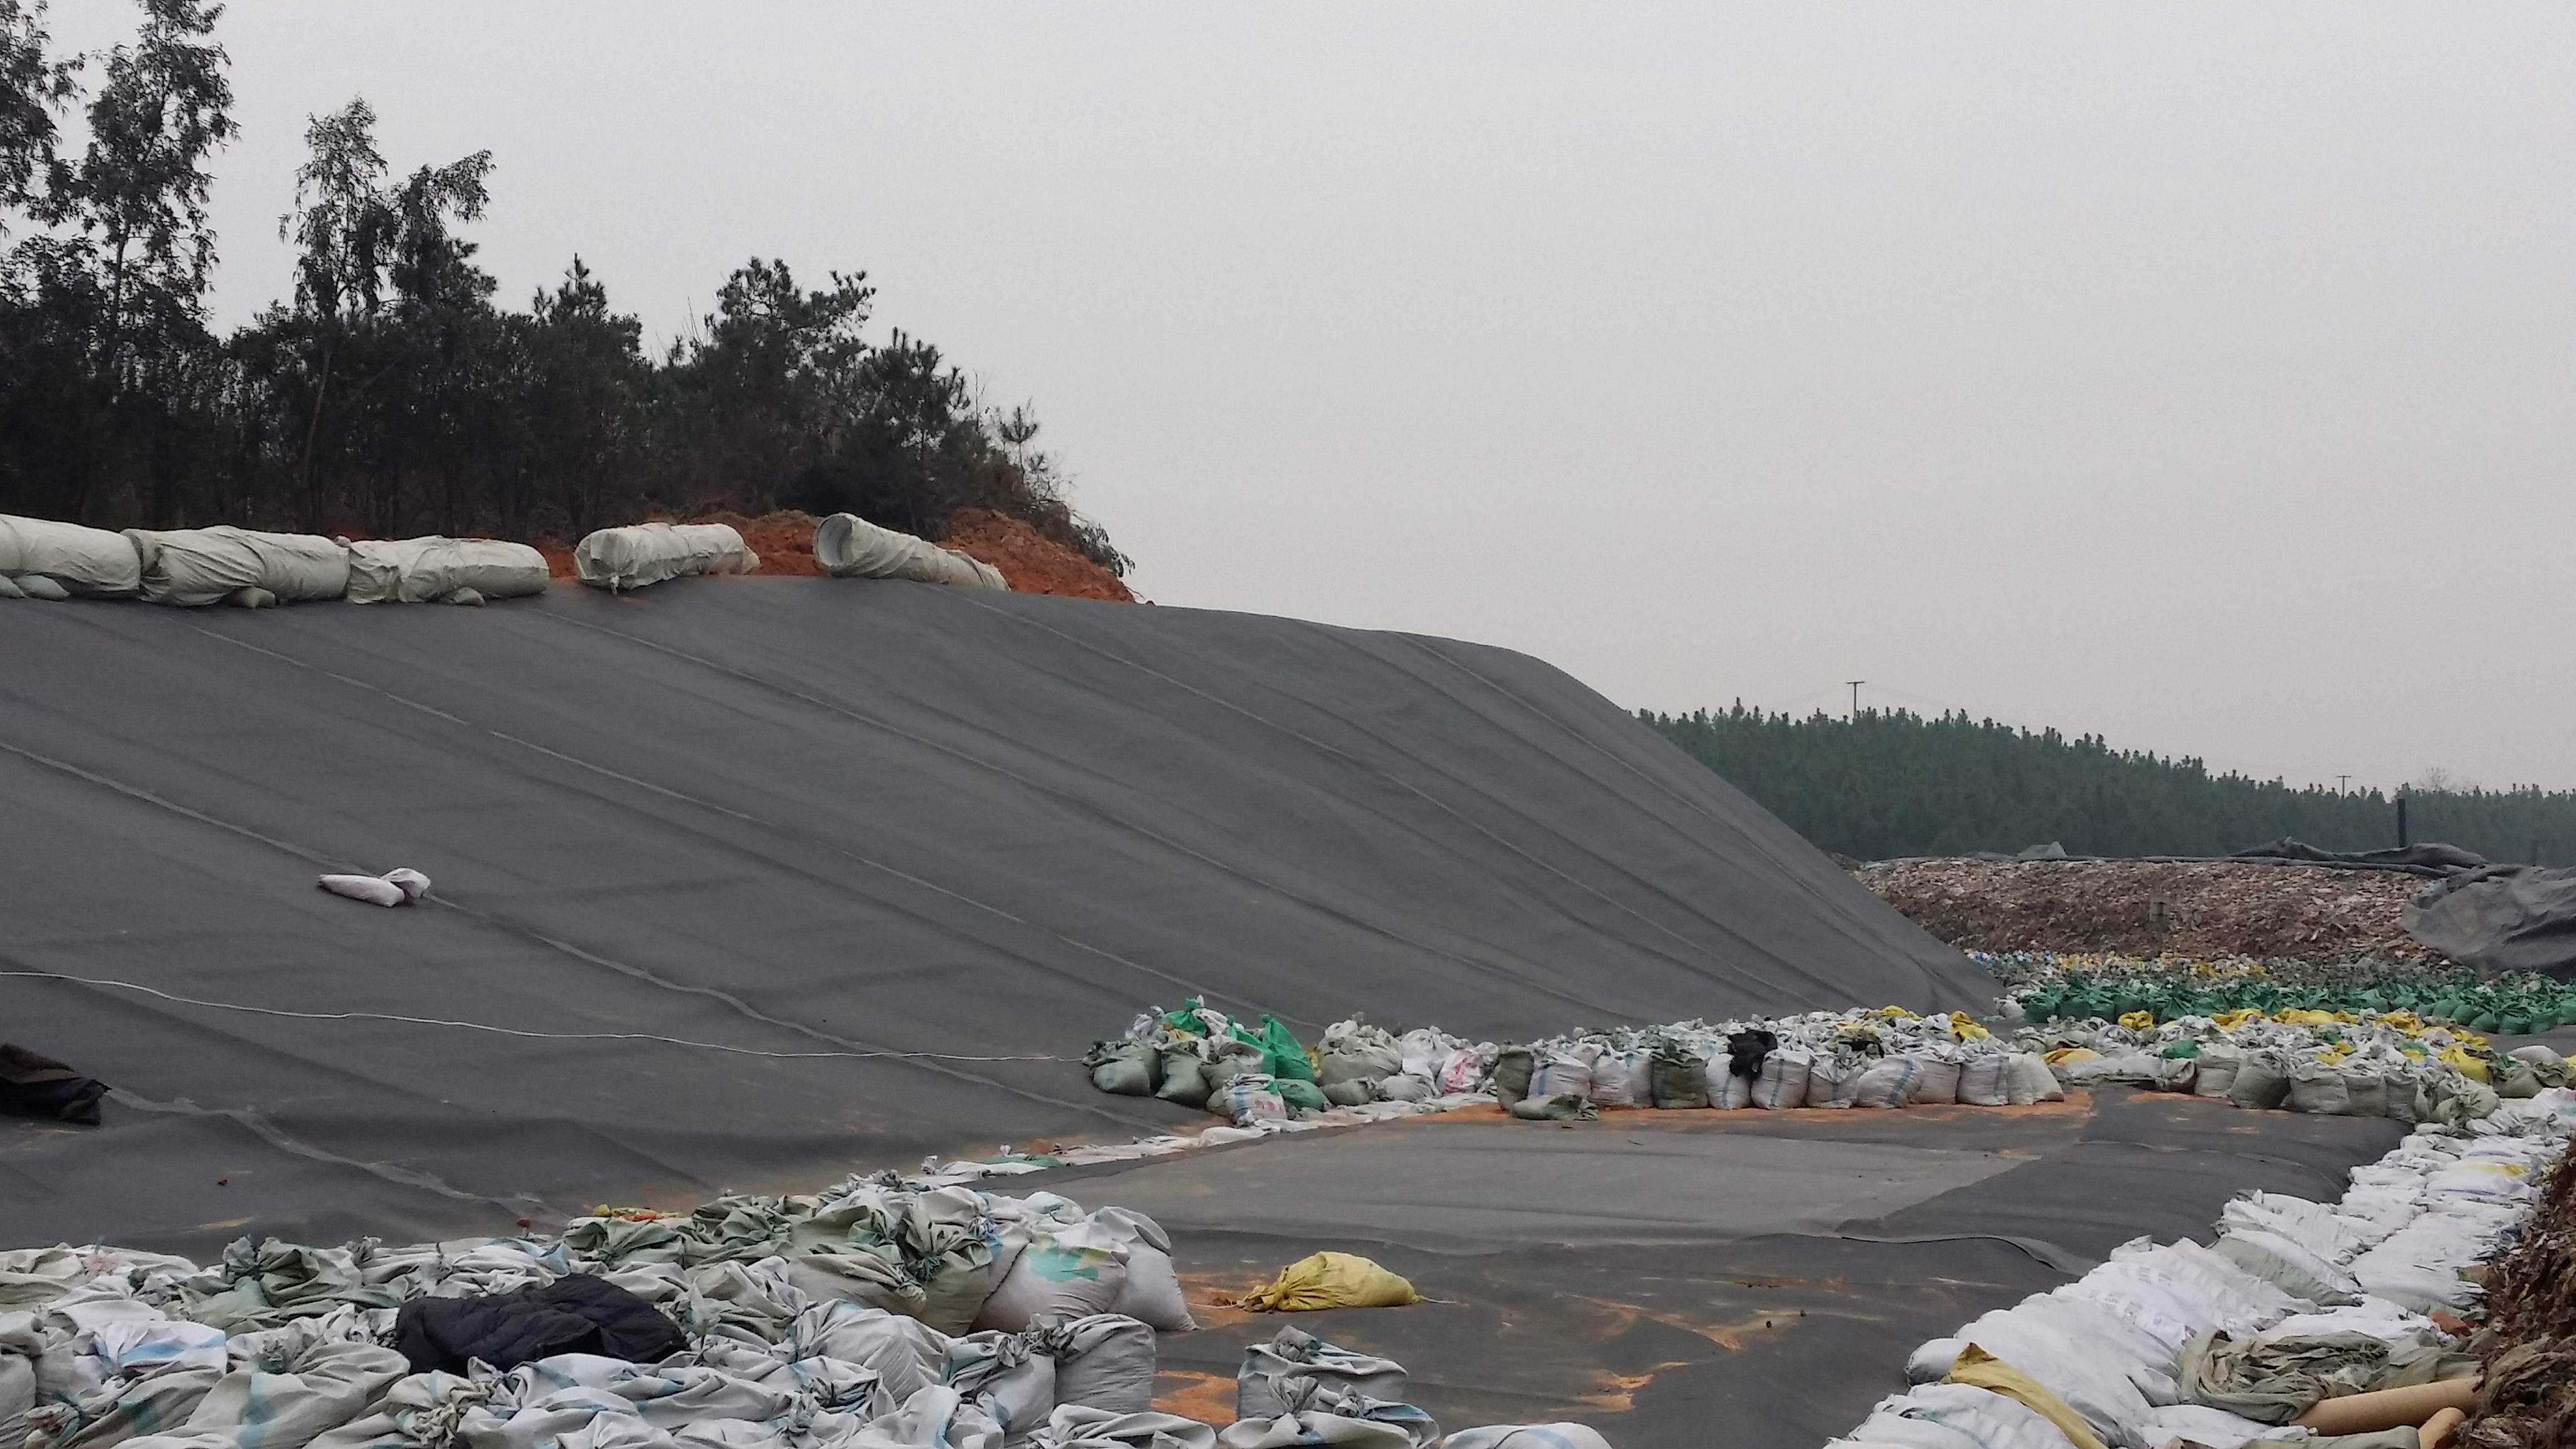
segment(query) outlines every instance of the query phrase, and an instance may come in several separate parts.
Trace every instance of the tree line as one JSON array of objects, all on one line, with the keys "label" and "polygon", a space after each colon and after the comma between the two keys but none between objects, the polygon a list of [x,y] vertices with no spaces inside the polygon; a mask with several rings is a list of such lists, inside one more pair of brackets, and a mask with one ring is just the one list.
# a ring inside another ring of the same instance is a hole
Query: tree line
[{"label": "tree line", "polygon": [[1029,408],[992,406],[935,345],[897,330],[880,342],[863,336],[876,295],[864,272],[831,272],[813,286],[780,260],[752,259],[733,272],[691,333],[657,352],[579,256],[521,309],[503,305],[467,231],[488,210],[491,152],[401,169],[383,155],[364,99],[311,119],[282,236],[297,248],[290,294],[226,335],[209,327],[206,302],[218,245],[207,211],[211,157],[235,135],[227,57],[215,34],[224,7],[204,0],[143,0],[136,38],[99,54],[54,55],[42,0],[0,0],[0,509],[113,527],[235,525],[388,536],[427,532],[561,539],[656,514],[838,510],[935,538],[961,508],[1012,515],[1117,573],[1128,565],[1099,528],[1075,513]]},{"label": "tree line", "polygon": [[[2300,787],[2232,772],[2213,775],[2201,759],[2113,749],[2101,738],[2015,728],[1955,712],[1927,718],[1902,709],[1804,717],[1746,709],[1740,701],[1724,712],[1666,715],[1641,710],[1638,717],[1821,847],[1860,859],[2008,851],[2057,841],[2075,855],[2226,855],[2288,836],[2331,850],[2354,851],[2399,845],[2396,798],[2381,791]],[[2576,792],[2520,787],[2494,792],[2443,780],[2405,788],[2406,826],[2411,842],[2446,842],[2499,861],[2576,864]]]}]

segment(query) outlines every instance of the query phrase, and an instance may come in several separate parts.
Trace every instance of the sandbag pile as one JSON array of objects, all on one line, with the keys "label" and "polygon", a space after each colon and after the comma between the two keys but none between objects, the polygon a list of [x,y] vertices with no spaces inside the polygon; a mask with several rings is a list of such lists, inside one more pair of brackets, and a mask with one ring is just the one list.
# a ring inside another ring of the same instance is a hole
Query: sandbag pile
[{"label": "sandbag pile", "polygon": [[2499,1054],[2485,1036],[2463,1030],[2433,1026],[2403,1011],[2373,1017],[2291,1009],[2274,1016],[2250,1009],[2156,1023],[2142,1010],[2111,1024],[2096,1019],[2021,1030],[2015,1045],[2040,1054],[2065,1086],[2114,1083],[2227,1100],[2237,1107],[2466,1125],[2495,1111],[2499,1100],[2528,1098],[2569,1081],[2566,1065],[2554,1051],[2538,1044]]},{"label": "sandbag pile", "polygon": [[2416,1424],[2474,1393],[2474,1345],[2436,1323],[2431,1312],[2474,1316],[2483,1290],[2471,1274],[2527,1217],[2533,1183],[2563,1155],[2576,1124],[2576,1091],[2558,1090],[2507,1104],[2472,1128],[2424,1127],[2379,1161],[2353,1169],[2346,1194],[2332,1205],[2267,1192],[2244,1195],[2224,1209],[2212,1243],[2132,1241],[2078,1281],[1983,1316],[1918,1349],[1905,1367],[1913,1387],[1885,1399],[1833,1449],[2164,1449],[2375,1448],[2417,1444]]},{"label": "sandbag pile", "polygon": [[233,606],[259,608],[303,600],[470,604],[542,593],[549,575],[543,555],[527,545],[482,539],[425,538],[358,542],[315,535],[263,532],[227,526],[179,530],[125,530],[122,534],[52,521],[0,515],[0,599],[130,598],[177,607]]},{"label": "sandbag pile", "polygon": [[1580,1120],[1606,1108],[1888,1108],[1923,1105],[2024,1105],[2063,1098],[2060,1085],[2038,1052],[2013,1049],[1963,1013],[1929,1017],[1898,1007],[1713,1023],[1699,1020],[1567,1035],[1524,1044],[1472,1043],[1430,1027],[1394,1034],[1353,1019],[1334,1024],[1309,1052],[1272,1016],[1252,1028],[1192,1001],[1179,1012],[1141,1015],[1123,1038],[1095,1043],[1086,1059],[1097,1089],[1202,1106],[1245,1130],[1281,1130],[1335,1119],[1354,1122],[1494,1102],[1529,1120]]},{"label": "sandbag pile", "polygon": [[[0,1252],[0,1449],[442,1449],[459,1444],[498,1449],[1019,1449],[1248,1449],[1321,1442],[1429,1449],[1440,1432],[1422,1410],[1365,1394],[1387,1381],[1342,1371],[1358,1357],[1282,1334],[1258,1377],[1269,1413],[1225,1430],[1152,1411],[1158,1331],[1192,1328],[1161,1228],[1127,1208],[1089,1212],[1051,1192],[1016,1199],[883,1174],[798,1197],[727,1196],[684,1216],[604,1207],[555,1238],[484,1239],[390,1248],[369,1239],[337,1248],[239,1240],[214,1264],[99,1246]],[[1452,1438],[1467,1449],[1512,1443],[1507,1426]]]},{"label": "sandbag pile", "polygon": [[2243,958],[2136,957],[2039,952],[1969,953],[2006,985],[2006,1011],[2037,1023],[2061,1017],[2117,1019],[2143,1010],[2159,1020],[2255,1008],[2268,1013],[2294,1009],[2367,1014],[2406,1011],[2428,1020],[2506,1036],[2536,1034],[2576,1022],[2576,985],[2529,972],[2482,978],[2466,970],[2371,961],[2320,963]]}]

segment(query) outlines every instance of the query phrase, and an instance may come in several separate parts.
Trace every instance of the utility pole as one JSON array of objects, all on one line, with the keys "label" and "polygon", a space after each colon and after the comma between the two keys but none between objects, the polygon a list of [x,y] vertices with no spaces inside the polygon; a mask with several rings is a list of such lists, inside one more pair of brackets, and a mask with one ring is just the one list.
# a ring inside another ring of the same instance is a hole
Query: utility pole
[{"label": "utility pole", "polygon": [[1856,723],[1858,706],[1858,688],[1868,681],[1855,679],[1847,682],[1852,689],[1850,719]]},{"label": "utility pole", "polygon": [[2348,782],[2350,778],[2349,774],[2338,774],[2338,794],[2348,793]]}]

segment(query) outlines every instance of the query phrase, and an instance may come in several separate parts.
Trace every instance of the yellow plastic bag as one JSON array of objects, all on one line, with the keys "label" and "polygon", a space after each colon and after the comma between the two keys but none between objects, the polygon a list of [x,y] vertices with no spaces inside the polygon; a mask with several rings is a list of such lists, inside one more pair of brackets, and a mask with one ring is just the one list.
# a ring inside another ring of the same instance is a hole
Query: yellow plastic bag
[{"label": "yellow plastic bag", "polygon": [[1944,1382],[1977,1387],[2015,1400],[2047,1419],[2078,1449],[2108,1449],[2086,1421],[2054,1393],[2025,1372],[1995,1357],[1972,1341],[1958,1354]]},{"label": "yellow plastic bag", "polygon": [[2443,1048],[2437,1059],[2476,1081],[2485,1082],[2489,1079],[2488,1066],[2485,1060],[2472,1056],[2457,1045]]},{"label": "yellow plastic bag", "polygon": [[1271,1283],[1246,1296],[1241,1306],[1259,1311],[1307,1311],[1343,1307],[1402,1307],[1422,1301],[1407,1280],[1364,1257],[1328,1251],[1315,1254],[1285,1267]]}]

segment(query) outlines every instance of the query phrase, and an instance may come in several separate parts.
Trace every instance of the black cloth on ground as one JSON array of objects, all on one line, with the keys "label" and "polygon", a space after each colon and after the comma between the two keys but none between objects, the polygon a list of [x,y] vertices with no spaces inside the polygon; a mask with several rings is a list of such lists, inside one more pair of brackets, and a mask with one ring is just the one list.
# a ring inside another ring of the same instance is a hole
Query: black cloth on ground
[{"label": "black cloth on ground", "polygon": [[101,1120],[99,1102],[108,1089],[106,1084],[84,1076],[66,1064],[13,1044],[0,1043],[0,1113],[97,1126]]},{"label": "black cloth on ground", "polygon": [[416,1372],[465,1373],[469,1360],[480,1360],[502,1370],[557,1354],[581,1353],[652,1364],[688,1348],[688,1340],[676,1325],[639,1296],[593,1275],[570,1275],[543,1285],[482,1297],[415,1299],[400,1306],[395,1325],[395,1345]]}]

